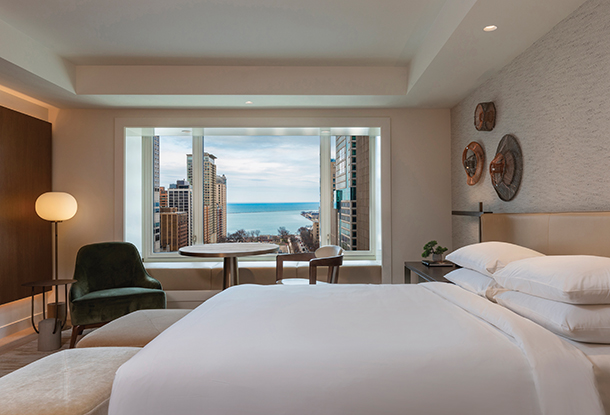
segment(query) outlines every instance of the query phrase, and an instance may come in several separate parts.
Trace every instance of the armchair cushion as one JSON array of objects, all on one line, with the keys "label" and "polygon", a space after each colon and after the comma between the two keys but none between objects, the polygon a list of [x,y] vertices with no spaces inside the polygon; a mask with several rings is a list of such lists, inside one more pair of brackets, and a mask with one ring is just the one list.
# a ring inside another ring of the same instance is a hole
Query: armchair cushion
[{"label": "armchair cushion", "polygon": [[135,287],[124,287],[97,291],[86,294],[79,298],[71,301],[72,322],[76,320],[78,325],[84,325],[110,321],[140,309],[162,309],[166,307],[166,297],[164,291],[155,289]]}]

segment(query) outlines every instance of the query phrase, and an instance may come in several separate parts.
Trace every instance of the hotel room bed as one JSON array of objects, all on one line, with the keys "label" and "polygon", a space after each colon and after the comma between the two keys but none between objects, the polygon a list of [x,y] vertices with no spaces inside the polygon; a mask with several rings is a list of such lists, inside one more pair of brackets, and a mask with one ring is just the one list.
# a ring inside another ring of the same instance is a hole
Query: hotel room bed
[{"label": "hotel room bed", "polygon": [[[109,415],[146,414],[348,414],[481,414],[560,415],[565,414],[610,415],[610,382],[610,345],[583,343],[566,339],[478,293],[445,282],[411,285],[236,286],[212,298],[165,331],[119,369],[114,380]],[[557,254],[542,228],[554,221],[540,215],[534,220],[541,225],[534,228],[530,217],[517,222],[525,224],[525,245],[540,238],[542,246],[529,246]],[[593,219],[577,217],[576,222],[584,221],[584,228],[606,231],[609,222],[607,213],[599,224],[595,213]],[[579,243],[578,232],[572,231],[573,242]],[[506,227],[507,218],[500,216],[501,226]],[[595,244],[597,240],[582,234]]]},{"label": "hotel room bed", "polygon": [[594,369],[590,361],[576,348],[545,329],[489,301],[450,284],[430,283],[417,285],[383,285],[379,286],[341,285],[290,287],[249,285],[233,287],[208,301],[164,332],[119,369],[115,378],[109,414],[293,414],[491,414],[603,414],[603,407],[595,385]]}]

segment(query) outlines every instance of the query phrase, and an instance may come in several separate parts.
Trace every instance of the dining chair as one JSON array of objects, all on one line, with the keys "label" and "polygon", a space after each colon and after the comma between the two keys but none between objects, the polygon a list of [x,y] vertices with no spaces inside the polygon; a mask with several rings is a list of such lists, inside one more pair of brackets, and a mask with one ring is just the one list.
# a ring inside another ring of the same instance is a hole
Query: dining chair
[{"label": "dining chair", "polygon": [[[312,253],[279,254],[276,258],[276,284],[293,285],[311,284],[322,283],[338,283],[339,269],[343,262],[343,248],[333,245],[327,245],[319,248]],[[293,278],[283,279],[283,263],[289,261],[309,261],[309,279]],[[317,281],[317,267],[328,266],[327,282]]]}]

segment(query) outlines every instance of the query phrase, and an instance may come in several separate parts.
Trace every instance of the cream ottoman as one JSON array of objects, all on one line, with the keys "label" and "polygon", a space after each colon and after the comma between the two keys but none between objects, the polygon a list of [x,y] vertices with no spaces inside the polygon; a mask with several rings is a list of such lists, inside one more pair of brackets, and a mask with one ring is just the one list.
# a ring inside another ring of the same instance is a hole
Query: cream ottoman
[{"label": "cream ottoman", "polygon": [[96,415],[107,414],[112,385],[117,369],[138,352],[141,348],[92,348],[65,350],[48,356],[0,378],[0,415],[22,415],[26,414],[47,415]]},{"label": "cream ottoman", "polygon": [[149,310],[139,310],[131,313],[112,321],[98,329],[97,329],[83,337],[76,345],[77,348],[102,347],[143,347],[151,341],[163,331],[190,312],[192,310],[168,309],[153,309]]}]

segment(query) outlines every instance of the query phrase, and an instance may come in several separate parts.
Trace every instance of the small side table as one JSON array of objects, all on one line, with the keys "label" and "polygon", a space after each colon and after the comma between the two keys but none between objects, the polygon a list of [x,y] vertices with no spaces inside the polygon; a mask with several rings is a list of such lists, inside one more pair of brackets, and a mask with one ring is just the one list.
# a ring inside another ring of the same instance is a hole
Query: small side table
[{"label": "small side table", "polygon": [[[31,287],[31,322],[34,329],[38,334],[39,332],[34,321],[34,299],[36,292],[36,287],[42,288],[43,310],[43,320],[46,319],[46,293],[44,288],[49,287],[56,287],[55,294],[55,303],[59,305],[58,286],[64,286],[66,302],[67,300],[67,286],[77,281],[73,279],[58,279],[56,280],[42,280],[30,282],[21,285],[28,287]],[[55,334],[58,320],[59,308],[55,314],[55,327],[52,334]],[[67,319],[67,309],[62,321],[61,328],[65,326]]]},{"label": "small side table", "polygon": [[458,268],[456,265],[449,267],[429,267],[420,262],[407,262],[404,263],[405,283],[416,284],[420,282],[445,282],[450,283],[444,276]]}]

